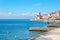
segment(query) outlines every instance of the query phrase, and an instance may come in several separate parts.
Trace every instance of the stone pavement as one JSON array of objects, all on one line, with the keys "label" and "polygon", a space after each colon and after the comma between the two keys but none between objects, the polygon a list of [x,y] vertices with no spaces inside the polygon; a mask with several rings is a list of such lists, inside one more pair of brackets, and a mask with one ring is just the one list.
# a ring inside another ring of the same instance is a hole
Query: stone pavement
[{"label": "stone pavement", "polygon": [[39,35],[41,36],[37,37],[34,39],[32,40],[60,40],[60,28],[55,28],[57,29],[54,29],[48,32],[44,35]]}]

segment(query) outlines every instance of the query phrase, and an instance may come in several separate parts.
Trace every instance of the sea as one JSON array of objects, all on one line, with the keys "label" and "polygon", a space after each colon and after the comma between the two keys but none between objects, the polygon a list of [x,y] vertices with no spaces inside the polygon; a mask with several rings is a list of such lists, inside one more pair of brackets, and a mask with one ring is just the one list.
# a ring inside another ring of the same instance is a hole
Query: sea
[{"label": "sea", "polygon": [[[30,32],[29,29],[31,27],[35,27],[46,28],[48,24],[48,22],[39,21],[36,21],[32,20],[32,21],[28,19],[0,19],[0,40],[29,40],[31,38],[36,36],[42,32]],[[51,24],[53,24],[53,22],[49,22]]]}]

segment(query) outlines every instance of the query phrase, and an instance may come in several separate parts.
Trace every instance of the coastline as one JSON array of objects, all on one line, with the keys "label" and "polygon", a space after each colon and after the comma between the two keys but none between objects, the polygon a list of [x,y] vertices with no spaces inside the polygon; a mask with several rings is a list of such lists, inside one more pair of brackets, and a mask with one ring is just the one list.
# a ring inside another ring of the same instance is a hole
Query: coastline
[{"label": "coastline", "polygon": [[47,40],[45,39],[50,40],[60,40],[60,28],[57,28],[48,32],[44,35],[38,35],[40,36],[34,39],[35,40],[41,40],[42,39]]},{"label": "coastline", "polygon": [[[30,39],[31,40],[60,40],[60,25],[57,27],[55,27],[47,32],[44,32]],[[57,22],[56,24],[58,24]]]},{"label": "coastline", "polygon": [[46,36],[44,35],[48,35],[46,34],[53,30],[57,28],[52,28],[54,29],[50,29],[50,30],[45,32],[41,32],[41,34],[39,34],[36,36],[29,39],[30,40],[37,40],[35,39],[41,37],[41,35]]},{"label": "coastline", "polygon": [[54,22],[54,20],[49,19],[51,20],[45,19],[36,20],[32,19],[32,20],[29,21],[38,21],[49,22]]}]

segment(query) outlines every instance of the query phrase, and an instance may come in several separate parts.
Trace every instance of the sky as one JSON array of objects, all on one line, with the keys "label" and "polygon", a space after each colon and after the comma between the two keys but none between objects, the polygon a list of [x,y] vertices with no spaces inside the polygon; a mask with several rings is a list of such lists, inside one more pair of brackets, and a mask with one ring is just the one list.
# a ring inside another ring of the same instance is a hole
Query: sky
[{"label": "sky", "polygon": [[41,12],[42,15],[49,12],[53,12],[59,10],[60,10],[60,6],[59,3],[60,5],[60,0],[0,0],[0,19],[30,19],[35,17],[37,13]]}]

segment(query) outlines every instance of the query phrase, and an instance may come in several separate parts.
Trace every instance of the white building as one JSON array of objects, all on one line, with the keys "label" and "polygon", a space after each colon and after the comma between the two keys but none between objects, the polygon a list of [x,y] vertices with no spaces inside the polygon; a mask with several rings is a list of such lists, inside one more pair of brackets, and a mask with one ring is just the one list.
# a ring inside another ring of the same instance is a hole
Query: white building
[{"label": "white building", "polygon": [[37,12],[35,20],[41,20],[41,15],[42,14],[38,13]]}]

